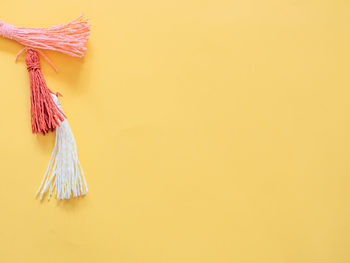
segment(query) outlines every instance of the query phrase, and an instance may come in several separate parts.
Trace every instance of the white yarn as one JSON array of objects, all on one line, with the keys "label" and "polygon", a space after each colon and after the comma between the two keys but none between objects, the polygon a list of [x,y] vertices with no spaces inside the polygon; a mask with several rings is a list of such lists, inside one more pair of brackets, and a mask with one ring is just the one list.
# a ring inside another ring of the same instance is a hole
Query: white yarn
[{"label": "white yarn", "polygon": [[[36,194],[38,195],[41,189],[41,194],[40,199],[42,199],[44,194],[48,191],[48,200],[54,191],[57,199],[69,199],[72,195],[75,197],[86,194],[88,190],[85,178],[79,159],[78,159],[76,143],[72,132],[67,120],[66,118],[56,129],[56,136],[55,145],[52,153],[50,162],[47,169],[42,182]],[[62,107],[56,95],[52,94],[52,98],[62,111]]]}]

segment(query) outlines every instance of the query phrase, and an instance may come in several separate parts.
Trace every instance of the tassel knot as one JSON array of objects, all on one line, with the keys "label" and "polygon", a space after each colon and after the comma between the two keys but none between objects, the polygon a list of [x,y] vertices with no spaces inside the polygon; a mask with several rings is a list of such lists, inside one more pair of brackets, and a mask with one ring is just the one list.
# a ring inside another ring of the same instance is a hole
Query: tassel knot
[{"label": "tassel knot", "polygon": [[0,21],[0,35],[6,38],[13,39],[14,39],[14,34],[15,26],[10,24],[8,24],[2,21]]},{"label": "tassel knot", "polygon": [[28,48],[26,49],[27,53],[26,60],[27,68],[32,68],[30,67],[36,68],[40,68],[40,59],[39,55],[35,50]]},{"label": "tassel knot", "polygon": [[39,70],[41,69],[40,63],[38,62],[27,62],[27,67],[28,71]]}]

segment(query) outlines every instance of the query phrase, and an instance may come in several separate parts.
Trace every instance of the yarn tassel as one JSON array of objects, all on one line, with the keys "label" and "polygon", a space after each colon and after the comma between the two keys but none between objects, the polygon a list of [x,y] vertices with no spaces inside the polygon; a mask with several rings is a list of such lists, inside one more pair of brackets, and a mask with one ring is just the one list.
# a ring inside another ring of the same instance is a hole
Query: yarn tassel
[{"label": "yarn tassel", "polygon": [[28,27],[19,27],[0,21],[0,36],[14,40],[27,47],[57,51],[61,52],[65,54],[77,57],[83,57],[86,50],[86,43],[89,37],[90,31],[90,26],[88,23],[88,19],[84,19],[83,14],[67,24],[60,24],[56,26],[32,28]]},{"label": "yarn tassel", "polygon": [[[67,119],[65,119],[56,129],[56,139],[50,162],[47,169],[42,182],[36,194],[41,193],[40,200],[47,191],[49,200],[54,191],[55,192],[57,200],[85,195],[88,191],[86,181],[84,175],[77,153],[77,149],[75,140]],[[63,111],[61,105],[56,95],[51,94],[52,98],[61,111]]]},{"label": "yarn tassel", "polygon": [[32,133],[38,133],[42,132],[44,134],[51,130],[53,130],[58,126],[60,122],[64,120],[64,114],[57,106],[51,96],[52,92],[48,88],[45,80],[43,75],[41,71],[39,53],[35,50],[31,49],[27,49],[26,61],[27,67],[29,74],[30,79],[31,101],[31,113]]}]

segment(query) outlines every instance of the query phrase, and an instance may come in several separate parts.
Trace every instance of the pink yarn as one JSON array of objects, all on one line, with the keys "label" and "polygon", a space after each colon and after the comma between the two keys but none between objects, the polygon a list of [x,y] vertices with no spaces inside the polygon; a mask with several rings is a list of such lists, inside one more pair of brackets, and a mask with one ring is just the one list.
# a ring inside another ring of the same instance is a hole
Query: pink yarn
[{"label": "pink yarn", "polygon": [[7,38],[12,39],[13,39],[14,29],[15,31],[15,26],[14,26],[10,24],[8,24],[2,21],[0,21],[0,26],[2,23],[2,27],[0,27],[0,34]]},{"label": "pink yarn", "polygon": [[24,27],[17,27],[6,23],[0,20],[0,35],[6,38],[12,39],[27,47],[31,48],[52,50],[61,52],[65,54],[77,57],[83,57],[86,50],[86,43],[89,37],[90,31],[90,26],[88,23],[88,19],[83,19],[83,15],[81,15],[69,23],[55,26],[34,28]]}]

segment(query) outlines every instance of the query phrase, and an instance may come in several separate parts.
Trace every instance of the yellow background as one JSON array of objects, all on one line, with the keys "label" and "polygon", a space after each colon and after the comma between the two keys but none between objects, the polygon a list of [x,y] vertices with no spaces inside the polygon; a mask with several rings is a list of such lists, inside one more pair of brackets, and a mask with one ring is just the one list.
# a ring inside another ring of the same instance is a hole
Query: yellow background
[{"label": "yellow background", "polygon": [[43,70],[50,88],[63,94],[62,102],[77,141],[80,159],[84,168],[90,192],[85,198],[61,202],[54,200],[41,202],[34,197],[48,163],[54,142],[54,134],[46,136],[31,134],[28,73],[22,56],[16,65],[13,60],[21,46],[9,40],[0,39],[1,96],[0,109],[0,158],[1,162],[0,205],[0,262],[75,262],[164,263],[249,262],[350,263],[350,162],[350,34],[350,2],[345,0],[205,0],[91,1],[85,0],[37,1],[1,0],[1,20],[21,26],[48,26],[68,21],[83,12],[91,18],[92,32],[86,57],[78,59],[51,52],[45,52],[61,71],[57,74],[42,60]]}]

